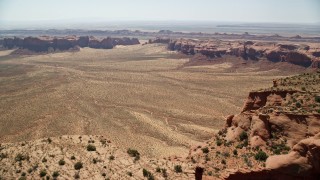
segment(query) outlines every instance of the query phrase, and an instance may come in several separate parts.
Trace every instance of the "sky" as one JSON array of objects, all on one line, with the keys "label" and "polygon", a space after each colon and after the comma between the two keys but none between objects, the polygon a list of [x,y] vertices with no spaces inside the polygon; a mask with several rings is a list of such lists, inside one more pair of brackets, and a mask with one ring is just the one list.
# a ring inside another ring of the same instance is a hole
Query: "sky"
[{"label": "sky", "polygon": [[61,21],[76,20],[84,20],[88,21],[93,20],[116,21],[210,21],[233,22],[256,22],[297,23],[320,23],[320,0],[0,0],[0,21],[13,21],[23,22],[36,21],[57,20]]}]

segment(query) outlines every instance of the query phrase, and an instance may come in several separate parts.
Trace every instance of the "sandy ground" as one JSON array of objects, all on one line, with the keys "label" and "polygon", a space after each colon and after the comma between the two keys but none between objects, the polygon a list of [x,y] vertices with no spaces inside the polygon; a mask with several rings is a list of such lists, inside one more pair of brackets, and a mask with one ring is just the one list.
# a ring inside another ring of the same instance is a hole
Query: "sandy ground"
[{"label": "sandy ground", "polygon": [[250,68],[237,72],[226,72],[232,65],[228,63],[217,63],[201,66],[183,66],[189,59],[180,59],[172,52],[166,51],[163,45],[142,45],[103,50],[85,48],[78,52],[68,52],[52,54],[16,57],[8,56],[9,51],[0,51],[0,143],[30,140],[46,137],[56,137],[62,135],[106,135],[118,146],[124,149],[131,148],[137,149],[144,155],[155,157],[163,157],[175,154],[187,154],[189,146],[211,138],[213,133],[222,127],[226,116],[239,112],[249,91],[255,89],[270,87],[272,79],[281,77],[282,73],[276,70],[256,72],[254,68]]}]

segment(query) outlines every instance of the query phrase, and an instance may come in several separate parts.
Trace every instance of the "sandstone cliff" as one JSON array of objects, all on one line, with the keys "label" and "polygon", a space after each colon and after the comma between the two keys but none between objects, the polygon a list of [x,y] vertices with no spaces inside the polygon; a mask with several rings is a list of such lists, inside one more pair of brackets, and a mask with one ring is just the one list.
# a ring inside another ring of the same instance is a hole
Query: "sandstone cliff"
[{"label": "sandstone cliff", "polygon": [[77,47],[77,46],[82,47],[87,47],[101,49],[111,49],[118,45],[131,45],[140,44],[139,40],[135,38],[115,38],[107,37],[109,38],[99,39],[94,37],[82,36],[78,37],[74,36],[60,37],[56,37],[43,36],[39,37],[27,37],[23,39],[15,37],[13,38],[5,38],[3,41],[3,47],[10,49],[15,48],[22,48],[36,52],[45,52],[49,51],[51,52],[56,50],[65,51]]},{"label": "sandstone cliff", "polygon": [[210,40],[201,40],[185,39],[171,40],[167,38],[157,38],[153,40],[149,40],[149,43],[157,43],[168,44],[168,49],[172,51],[178,51],[184,54],[191,55],[200,54],[205,56],[209,59],[219,58],[225,55],[229,55],[233,56],[240,57],[246,60],[261,60],[266,59],[273,62],[285,62],[306,67],[317,67],[318,63],[314,63],[319,61],[318,55],[320,51],[319,47],[310,47],[309,45],[301,44],[284,44],[268,42],[260,41],[262,42],[244,41],[232,41]]}]

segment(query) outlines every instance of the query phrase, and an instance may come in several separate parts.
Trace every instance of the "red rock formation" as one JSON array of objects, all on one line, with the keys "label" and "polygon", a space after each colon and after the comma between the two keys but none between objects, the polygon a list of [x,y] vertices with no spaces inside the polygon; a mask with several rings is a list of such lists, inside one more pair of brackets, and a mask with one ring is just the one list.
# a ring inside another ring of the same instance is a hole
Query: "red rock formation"
[{"label": "red rock formation", "polygon": [[284,174],[287,174],[294,177],[298,177],[302,179],[315,179],[320,177],[320,132],[318,134],[312,137],[302,140],[294,146],[292,150],[289,154],[272,156],[266,160],[266,168],[271,170],[275,170],[279,171]]},{"label": "red rock formation", "polygon": [[11,49],[15,47],[14,40],[13,38],[4,38],[4,41],[3,46],[9,49]]},{"label": "red rock formation", "polygon": [[114,46],[113,41],[114,40],[109,37],[104,39],[100,42],[100,48],[105,49],[112,49]]},{"label": "red rock formation", "polygon": [[66,50],[73,49],[77,46],[83,47],[87,47],[103,49],[110,49],[117,45],[130,45],[141,44],[137,38],[110,38],[110,37],[100,40],[93,37],[89,38],[88,36],[77,37],[73,36],[69,37],[60,37],[56,38],[46,37],[28,37],[23,39],[19,38],[5,38],[3,41],[3,47],[11,49],[15,47],[24,48],[36,52],[45,52],[55,50],[60,50],[64,51]]},{"label": "red rock formation", "polygon": [[48,51],[49,46],[50,47],[54,48],[55,46],[53,40],[54,39],[48,38],[44,38],[46,37],[41,38],[31,37],[26,37],[28,38],[24,38],[23,45],[24,48],[27,49],[37,52],[43,52]]},{"label": "red rock formation", "polygon": [[89,41],[89,37],[87,36],[80,36],[78,40],[77,41],[77,45],[81,47],[88,47]]},{"label": "red rock formation", "polygon": [[73,47],[77,44],[77,39],[73,38],[56,38],[52,41],[54,42],[54,47],[55,49],[64,50],[68,50]]},{"label": "red rock formation", "polygon": [[168,38],[158,38],[154,39],[149,39],[149,41],[147,41],[151,44],[156,43],[166,44],[169,44],[171,40]]},{"label": "red rock formation", "polygon": [[[182,53],[190,55],[199,54],[206,56],[209,59],[220,57],[227,55],[241,57],[246,60],[248,59],[253,60],[259,60],[265,58],[273,62],[286,62],[306,67],[310,66],[314,60],[308,56],[318,56],[318,53],[307,52],[311,48],[307,45],[280,44],[264,42],[254,42],[250,41],[240,42],[236,42],[232,41],[228,42],[224,42],[216,40],[212,41],[210,40],[204,41],[188,39],[171,40],[167,38],[157,38],[153,40],[149,40],[149,43],[161,43],[168,44],[168,49],[172,51],[178,51]],[[317,63],[312,66],[317,68]]]},{"label": "red rock formation", "polygon": [[256,110],[266,105],[267,99],[269,104],[275,104],[279,103],[277,97],[279,96],[282,98],[286,97],[287,94],[292,94],[296,92],[297,91],[264,91],[260,92],[250,92],[247,100],[242,110],[242,112],[253,110]]},{"label": "red rock formation", "polygon": [[311,58],[310,58],[305,54],[303,54],[298,52],[292,51],[288,53],[285,58],[285,61],[293,64],[300,65],[307,67],[309,67],[312,63]]}]

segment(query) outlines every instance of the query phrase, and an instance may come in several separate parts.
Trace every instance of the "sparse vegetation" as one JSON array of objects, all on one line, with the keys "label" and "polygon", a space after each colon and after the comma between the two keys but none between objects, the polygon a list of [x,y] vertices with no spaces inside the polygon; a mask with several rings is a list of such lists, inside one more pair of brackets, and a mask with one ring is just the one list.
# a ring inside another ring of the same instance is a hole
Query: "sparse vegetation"
[{"label": "sparse vegetation", "polygon": [[248,139],[248,137],[247,132],[243,131],[240,135],[239,138],[240,136],[240,141],[243,141]]},{"label": "sparse vegetation", "polygon": [[27,159],[27,156],[23,155],[20,153],[18,153],[15,158],[15,161],[18,162],[23,161]]},{"label": "sparse vegetation", "polygon": [[44,170],[41,170],[39,175],[41,176],[39,177],[43,177],[47,175],[47,171],[43,169]]},{"label": "sparse vegetation", "polygon": [[74,164],[74,168],[75,170],[79,170],[83,168],[83,163],[82,162],[78,162]]},{"label": "sparse vegetation", "polygon": [[181,165],[176,165],[175,164],[174,169],[176,173],[181,173],[182,172],[182,168]]},{"label": "sparse vegetation", "polygon": [[94,145],[90,144],[88,145],[87,146],[87,151],[96,151],[96,147]]},{"label": "sparse vegetation", "polygon": [[114,160],[115,158],[112,154],[110,157],[109,155],[109,160]]},{"label": "sparse vegetation", "polygon": [[238,151],[235,149],[234,148],[233,153],[235,156],[238,155]]},{"label": "sparse vegetation", "polygon": [[154,180],[154,175],[153,177],[152,173],[145,169],[143,169],[143,176],[147,178],[149,180]]},{"label": "sparse vegetation", "polygon": [[255,159],[259,161],[267,161],[265,160],[269,157],[268,156],[264,151],[261,150],[259,151],[258,152],[255,156]]},{"label": "sparse vegetation", "polygon": [[60,175],[59,171],[54,171],[52,175],[52,177],[56,178]]},{"label": "sparse vegetation", "polygon": [[137,150],[131,149],[129,148],[127,151],[127,152],[131,157],[135,157],[134,161],[135,160],[136,161],[140,159],[140,154]]},{"label": "sparse vegetation", "polygon": [[201,149],[203,153],[209,153],[209,151],[208,147],[203,148]]},{"label": "sparse vegetation", "polygon": [[221,146],[223,143],[224,142],[220,139],[218,139],[217,138],[216,143],[217,146]]},{"label": "sparse vegetation", "polygon": [[66,165],[65,164],[65,160],[64,159],[60,159],[58,163],[60,166]]}]

